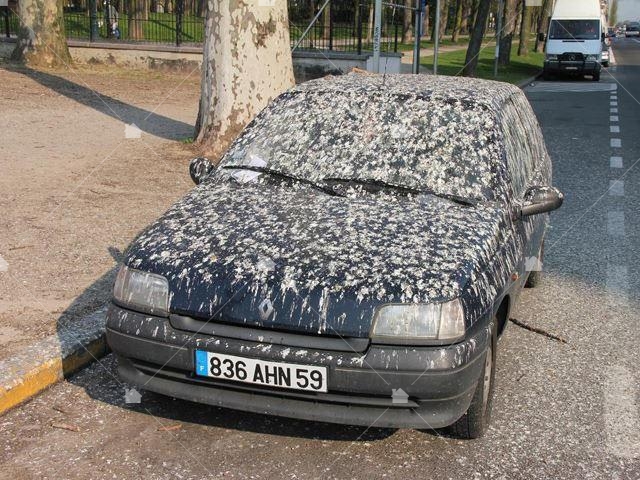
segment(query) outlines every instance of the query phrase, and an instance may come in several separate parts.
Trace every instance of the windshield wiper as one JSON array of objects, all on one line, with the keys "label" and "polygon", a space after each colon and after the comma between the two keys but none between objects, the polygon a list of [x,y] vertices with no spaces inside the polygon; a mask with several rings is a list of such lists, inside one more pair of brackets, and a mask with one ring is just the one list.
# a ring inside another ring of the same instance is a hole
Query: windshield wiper
[{"label": "windshield wiper", "polygon": [[377,187],[381,189],[390,189],[405,193],[420,195],[421,194],[431,195],[448,200],[461,205],[468,206],[475,206],[481,201],[478,199],[470,199],[451,194],[439,193],[430,189],[422,189],[393,184],[377,179],[347,179],[332,177],[328,177],[323,179],[325,183],[338,183]]},{"label": "windshield wiper", "polygon": [[224,169],[239,170],[247,170],[262,173],[308,185],[316,189],[333,196],[345,196],[329,187],[317,184],[312,181],[294,176],[283,172],[271,169],[265,167],[245,165],[227,165],[220,167]]}]

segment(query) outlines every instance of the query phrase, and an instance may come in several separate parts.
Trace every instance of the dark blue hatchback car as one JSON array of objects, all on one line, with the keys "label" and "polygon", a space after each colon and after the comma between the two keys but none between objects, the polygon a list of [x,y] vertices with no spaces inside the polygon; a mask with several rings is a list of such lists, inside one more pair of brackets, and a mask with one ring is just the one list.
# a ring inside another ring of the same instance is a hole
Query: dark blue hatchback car
[{"label": "dark blue hatchback car", "polygon": [[534,114],[522,91],[507,84],[463,78],[394,75],[376,76],[351,74],[303,83],[275,99],[238,137],[216,167],[203,158],[192,162],[191,173],[198,186],[137,238],[130,247],[116,280],[107,326],[108,342],[118,357],[119,374],[128,382],[149,390],[189,400],[241,410],[321,421],[384,427],[439,428],[451,425],[455,434],[469,439],[482,435],[489,421],[494,386],[496,343],[523,286],[538,283],[548,212],[561,206],[563,196],[552,186],[550,160]]}]

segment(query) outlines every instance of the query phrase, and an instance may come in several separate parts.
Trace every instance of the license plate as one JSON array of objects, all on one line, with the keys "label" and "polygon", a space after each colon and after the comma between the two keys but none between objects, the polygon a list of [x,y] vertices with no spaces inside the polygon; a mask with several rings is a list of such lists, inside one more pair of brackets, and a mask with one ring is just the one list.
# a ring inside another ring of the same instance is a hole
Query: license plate
[{"label": "license plate", "polygon": [[327,392],[327,374],[326,367],[320,367],[307,365],[268,361],[209,352],[201,350],[195,350],[196,375],[272,387],[318,392]]},{"label": "license plate", "polygon": [[564,69],[569,70],[577,70],[578,68],[579,67],[566,66],[568,67],[564,67]]}]

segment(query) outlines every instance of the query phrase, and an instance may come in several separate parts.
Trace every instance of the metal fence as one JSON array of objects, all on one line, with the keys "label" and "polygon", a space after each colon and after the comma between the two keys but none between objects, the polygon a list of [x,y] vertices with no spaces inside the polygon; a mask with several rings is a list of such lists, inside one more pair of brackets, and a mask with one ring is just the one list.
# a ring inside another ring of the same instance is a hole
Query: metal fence
[{"label": "metal fence", "polygon": [[[204,24],[205,0],[72,0],[72,4],[64,8],[64,21],[67,38],[76,40],[185,45],[201,46],[204,41]],[[297,49],[354,52],[370,51],[373,47],[373,0],[331,0],[325,9],[321,10],[326,0],[289,0],[290,36],[292,46],[299,43]],[[402,35],[404,11],[399,6],[386,3],[383,11],[382,38],[381,51],[397,51]],[[0,35],[16,36],[19,26],[19,20],[14,7],[9,7],[6,22],[0,11]],[[302,40],[299,39],[317,15],[318,17]],[[142,8],[130,11],[137,6]]]}]

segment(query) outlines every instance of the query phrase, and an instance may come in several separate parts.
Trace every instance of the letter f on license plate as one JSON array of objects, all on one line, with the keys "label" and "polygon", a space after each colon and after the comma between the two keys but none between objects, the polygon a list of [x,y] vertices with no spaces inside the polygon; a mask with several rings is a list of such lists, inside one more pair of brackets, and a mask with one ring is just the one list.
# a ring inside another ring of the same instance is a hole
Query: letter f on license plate
[{"label": "letter f on license plate", "polygon": [[319,392],[327,392],[327,368],[308,365],[266,361],[257,359],[214,353],[201,350],[195,350],[195,374],[202,376],[272,387]]}]

